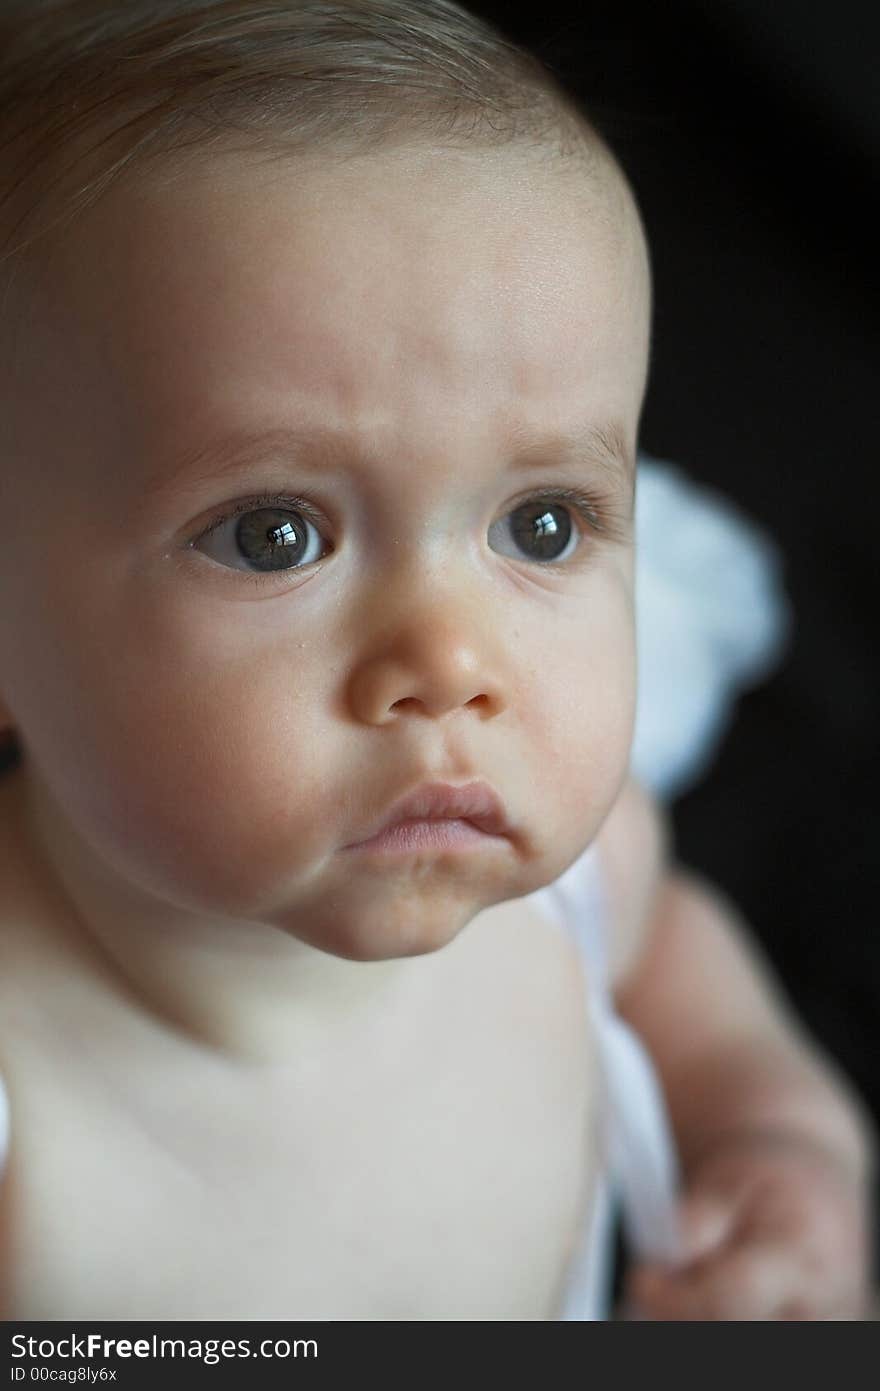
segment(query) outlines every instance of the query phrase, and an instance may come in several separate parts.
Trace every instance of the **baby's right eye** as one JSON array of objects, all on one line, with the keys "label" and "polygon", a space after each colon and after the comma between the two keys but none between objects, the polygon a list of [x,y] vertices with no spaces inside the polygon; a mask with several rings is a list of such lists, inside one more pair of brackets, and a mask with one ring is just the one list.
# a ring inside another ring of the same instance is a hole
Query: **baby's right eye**
[{"label": "baby's right eye", "polygon": [[327,546],[306,504],[278,498],[264,498],[245,502],[217,520],[191,544],[225,567],[258,574],[300,569],[321,559],[327,552]]}]

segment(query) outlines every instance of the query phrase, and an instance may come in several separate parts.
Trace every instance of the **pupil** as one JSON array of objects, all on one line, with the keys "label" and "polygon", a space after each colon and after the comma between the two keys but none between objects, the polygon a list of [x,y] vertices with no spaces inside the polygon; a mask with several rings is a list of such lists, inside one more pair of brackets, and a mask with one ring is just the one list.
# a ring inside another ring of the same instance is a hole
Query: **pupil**
[{"label": "pupil", "polygon": [[236,541],[242,555],[255,570],[268,572],[292,568],[306,551],[307,539],[304,528],[296,523],[295,514],[269,509],[261,509],[240,518],[236,532]]},{"label": "pupil", "polygon": [[563,507],[548,508],[539,504],[519,508],[513,528],[516,541],[533,560],[553,560],[564,552],[571,536],[572,524],[569,514]]},{"label": "pupil", "polygon": [[283,527],[271,529],[267,535],[268,538],[273,545],[288,545],[295,544],[297,539],[295,531],[290,523],[286,523]]}]

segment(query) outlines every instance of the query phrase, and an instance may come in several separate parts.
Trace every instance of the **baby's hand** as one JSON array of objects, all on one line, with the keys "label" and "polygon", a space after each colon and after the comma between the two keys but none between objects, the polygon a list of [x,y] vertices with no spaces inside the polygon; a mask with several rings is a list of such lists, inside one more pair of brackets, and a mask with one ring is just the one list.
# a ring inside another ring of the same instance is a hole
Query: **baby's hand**
[{"label": "baby's hand", "polygon": [[635,1267],[627,1281],[627,1304],[633,1316],[657,1320],[806,1320],[866,1318],[868,1302],[870,1222],[865,1184],[829,1151],[803,1138],[767,1134],[736,1138],[711,1151],[690,1176],[681,1213],[685,1260],[674,1272],[652,1264]]}]

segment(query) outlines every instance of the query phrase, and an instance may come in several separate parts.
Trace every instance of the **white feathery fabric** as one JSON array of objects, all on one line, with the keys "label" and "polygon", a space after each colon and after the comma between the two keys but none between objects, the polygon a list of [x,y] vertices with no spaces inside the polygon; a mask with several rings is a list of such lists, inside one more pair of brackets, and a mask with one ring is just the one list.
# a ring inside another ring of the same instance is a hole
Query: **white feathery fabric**
[{"label": "white feathery fabric", "polygon": [[705,772],[732,717],[735,701],[742,691],[766,678],[782,657],[791,625],[790,607],[783,590],[781,554],[770,538],[723,495],[692,482],[678,466],[639,454],[635,519],[637,552],[636,569],[637,639],[639,669],[637,718],[630,766],[638,779],[660,797],[669,800],[691,787]]}]

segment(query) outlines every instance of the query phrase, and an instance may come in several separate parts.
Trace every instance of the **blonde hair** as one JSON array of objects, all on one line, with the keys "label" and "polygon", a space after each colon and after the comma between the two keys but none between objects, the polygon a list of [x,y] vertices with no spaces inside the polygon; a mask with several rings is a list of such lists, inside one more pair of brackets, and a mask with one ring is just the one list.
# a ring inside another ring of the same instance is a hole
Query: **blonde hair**
[{"label": "blonde hair", "polygon": [[492,147],[516,142],[541,148],[549,157],[593,159],[600,143],[583,111],[535,56],[518,48],[486,23],[446,0],[0,0],[0,269],[23,255],[38,238],[95,203],[118,180],[174,156],[179,160],[240,139],[242,150],[315,151],[343,159],[391,143]]}]

